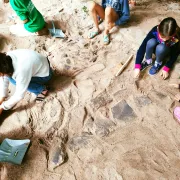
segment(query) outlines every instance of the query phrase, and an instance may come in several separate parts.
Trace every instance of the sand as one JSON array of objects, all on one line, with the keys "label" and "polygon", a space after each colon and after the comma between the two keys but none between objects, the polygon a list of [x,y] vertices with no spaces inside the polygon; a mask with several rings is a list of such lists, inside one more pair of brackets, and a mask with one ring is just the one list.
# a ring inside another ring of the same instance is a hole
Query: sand
[{"label": "sand", "polygon": [[[0,118],[0,143],[4,138],[21,139],[30,138],[31,145],[21,166],[5,163],[0,163],[0,179],[5,180],[169,180],[180,180],[180,126],[173,117],[172,110],[180,104],[174,101],[174,96],[179,91],[168,86],[172,82],[178,82],[180,66],[178,60],[168,79],[163,81],[158,74],[150,77],[147,70],[143,72],[139,80],[135,81],[133,77],[133,69],[136,52],[147,32],[164,18],[170,16],[174,17],[180,26],[180,1],[147,0],[137,1],[137,5],[131,9],[131,19],[126,25],[112,29],[111,42],[107,47],[102,44],[103,33],[91,40],[87,39],[88,32],[93,29],[93,23],[88,13],[83,10],[87,5],[86,1],[57,0],[45,1],[34,1],[34,3],[47,20],[54,20],[58,26],[65,30],[68,35],[67,39],[57,39],[50,37],[30,37],[22,38],[13,36],[9,32],[8,27],[18,21],[12,15],[14,14],[9,5],[4,6],[0,3],[0,32],[1,36],[0,50],[4,52],[15,49],[22,48],[32,49],[48,56],[55,73],[54,77],[50,83],[51,91],[46,100],[40,104],[35,104],[33,95],[27,93],[24,99],[12,110],[4,113]],[[120,63],[124,63],[132,53],[135,57],[121,75],[114,77]],[[14,92],[14,87],[10,86],[10,94]],[[99,28],[104,29],[103,22]],[[54,159],[58,162],[53,163]]]}]

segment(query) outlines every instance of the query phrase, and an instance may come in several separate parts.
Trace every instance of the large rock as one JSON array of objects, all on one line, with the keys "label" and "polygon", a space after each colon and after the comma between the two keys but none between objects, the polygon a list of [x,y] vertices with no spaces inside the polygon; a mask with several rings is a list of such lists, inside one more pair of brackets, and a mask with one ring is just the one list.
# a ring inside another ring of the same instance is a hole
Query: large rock
[{"label": "large rock", "polygon": [[48,170],[52,171],[57,167],[64,163],[67,158],[67,152],[66,154],[65,144],[67,141],[68,136],[67,131],[63,130],[59,136],[54,138],[52,143],[51,146],[49,153],[48,168]]},{"label": "large rock", "polygon": [[131,120],[137,117],[137,116],[133,110],[127,103],[125,100],[123,100],[120,102],[112,108],[112,110],[113,118],[124,121]]},{"label": "large rock", "polygon": [[105,91],[101,93],[93,99],[91,101],[91,107],[95,110],[97,110],[101,107],[105,106],[109,103],[112,102],[113,99],[111,98],[109,94]]},{"label": "large rock", "polygon": [[89,118],[85,123],[85,124],[83,128],[83,132],[90,134],[96,135],[100,137],[104,137],[109,135],[109,133],[113,131],[115,128],[115,124],[109,119],[98,119],[98,118],[94,121],[93,122],[92,118]]}]

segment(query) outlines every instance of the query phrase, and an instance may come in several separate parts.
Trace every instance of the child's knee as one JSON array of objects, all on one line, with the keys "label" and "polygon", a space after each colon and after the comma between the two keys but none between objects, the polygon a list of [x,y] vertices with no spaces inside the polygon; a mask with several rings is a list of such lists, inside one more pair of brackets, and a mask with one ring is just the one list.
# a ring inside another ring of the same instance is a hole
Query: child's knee
[{"label": "child's knee", "polygon": [[106,7],[105,11],[105,15],[108,16],[112,15],[113,12],[113,8],[109,7]]},{"label": "child's knee", "polygon": [[95,9],[97,4],[93,1],[89,1],[91,2],[88,2],[88,5],[89,11],[93,12]]},{"label": "child's knee", "polygon": [[155,47],[157,43],[156,39],[153,38],[151,39],[147,42],[147,46],[150,47],[148,48]]},{"label": "child's knee", "polygon": [[157,53],[161,53],[166,52],[167,49],[165,44],[159,44],[158,46],[157,44],[156,51]]}]

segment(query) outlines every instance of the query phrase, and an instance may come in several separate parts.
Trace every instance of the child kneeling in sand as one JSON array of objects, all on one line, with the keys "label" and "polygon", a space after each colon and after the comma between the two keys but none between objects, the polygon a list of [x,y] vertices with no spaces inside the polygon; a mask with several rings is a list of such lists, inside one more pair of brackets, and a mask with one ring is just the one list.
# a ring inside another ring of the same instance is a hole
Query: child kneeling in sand
[{"label": "child kneeling in sand", "polygon": [[[175,19],[171,17],[170,17],[163,19],[159,25],[152,28],[152,30],[151,30],[143,41],[138,51],[137,52],[134,74],[135,78],[138,78],[140,74],[140,71],[143,71],[146,67],[151,66],[152,66],[149,71],[150,76],[151,75],[155,75],[161,68],[164,60],[168,55],[170,58],[166,63],[161,72],[162,79],[166,79],[169,75],[170,68],[171,68],[174,63],[177,59],[177,58],[180,53],[180,30],[177,24]],[[152,58],[153,52],[156,56],[156,59],[153,65]],[[143,60],[145,53],[146,53],[145,59]]]},{"label": "child kneeling in sand", "polygon": [[125,23],[129,20],[130,16],[129,8],[129,4],[128,0],[102,0],[102,4],[101,6],[93,1],[89,2],[90,4],[88,5],[90,5],[89,9],[95,24],[96,28],[96,30],[92,32],[90,32],[89,37],[91,39],[93,38],[100,33],[100,31],[98,23],[98,16],[102,19],[106,20],[105,21],[105,30],[103,40],[104,44],[106,44],[106,45],[110,43],[109,31],[116,25],[120,25]]},{"label": "child kneeling in sand", "polygon": [[46,35],[50,34],[55,37],[64,37],[64,33],[59,29],[55,29],[54,24],[53,25],[53,29],[49,29],[48,30],[47,25],[42,15],[36,8],[32,2],[31,0],[4,0],[4,4],[5,3],[11,2],[10,3],[13,9],[20,18],[22,20],[22,24],[20,24],[12,25],[10,28],[10,32],[13,34],[20,36],[39,35],[39,36]]},{"label": "child kneeling in sand", "polygon": [[[51,79],[52,75],[52,70],[50,67],[48,59],[44,56],[32,50],[24,49],[20,49],[12,51],[5,53],[0,53],[0,114],[1,114],[3,110],[8,110],[10,109],[24,97],[26,90],[36,95],[36,101],[43,101],[46,96],[48,92],[48,88],[44,85]],[[7,100],[5,100],[8,94],[8,88],[9,82],[17,86],[14,94]]]}]

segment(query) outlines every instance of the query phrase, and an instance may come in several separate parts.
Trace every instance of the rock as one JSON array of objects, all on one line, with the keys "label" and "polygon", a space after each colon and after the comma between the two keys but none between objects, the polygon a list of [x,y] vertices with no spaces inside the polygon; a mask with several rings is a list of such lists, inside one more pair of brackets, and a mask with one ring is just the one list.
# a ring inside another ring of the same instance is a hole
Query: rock
[{"label": "rock", "polygon": [[108,136],[111,131],[112,133],[113,128],[114,130],[115,125],[111,120],[107,119],[97,119],[95,122],[94,126],[95,134],[98,136],[103,137]]},{"label": "rock", "polygon": [[53,144],[52,148],[49,153],[49,159],[48,168],[51,172],[52,171],[57,167],[64,163],[65,159],[66,161],[67,154],[65,150],[64,144],[62,143],[57,146],[57,145],[54,146]]},{"label": "rock", "polygon": [[79,107],[78,105],[77,107],[72,110],[71,109],[70,115],[69,130],[70,128],[69,135],[70,137],[81,134],[84,121],[84,117],[85,118],[87,114],[86,109],[82,106]]},{"label": "rock", "polygon": [[140,97],[136,97],[134,98],[135,102],[139,108],[140,107],[146,106],[152,103],[152,101],[146,96],[142,96]]},{"label": "rock", "polygon": [[51,148],[49,152],[48,169],[48,170],[52,171],[57,167],[64,163],[67,158],[67,152],[66,154],[65,144],[67,141],[68,136],[67,131],[63,130],[58,136],[59,137],[55,137],[52,143]]},{"label": "rock", "polygon": [[90,143],[92,139],[90,136],[77,136],[79,137],[75,137],[71,139],[70,140],[68,144],[69,149],[73,152],[77,153],[81,148],[83,148],[87,147]]},{"label": "rock", "polygon": [[88,80],[79,80],[78,82],[78,80],[74,82],[76,86],[80,92],[81,98],[81,100],[83,103],[87,100],[91,99],[93,95],[93,93],[95,90],[95,88],[92,80],[90,79],[86,79]]},{"label": "rock", "polygon": [[99,108],[104,106],[111,102],[112,102],[113,99],[111,98],[109,94],[105,91],[103,91],[103,92],[93,99],[91,101],[91,105],[94,110],[98,110]]},{"label": "rock", "polygon": [[123,100],[120,102],[112,108],[112,110],[113,118],[124,121],[126,121],[137,117],[133,110],[127,103],[125,100]]},{"label": "rock", "polygon": [[115,125],[111,120],[107,119],[97,119],[94,121],[93,122],[92,118],[89,118],[87,122],[85,124],[83,128],[83,132],[87,132],[85,133],[96,135],[100,137],[104,137],[109,135],[109,133],[113,131],[115,127]]}]

